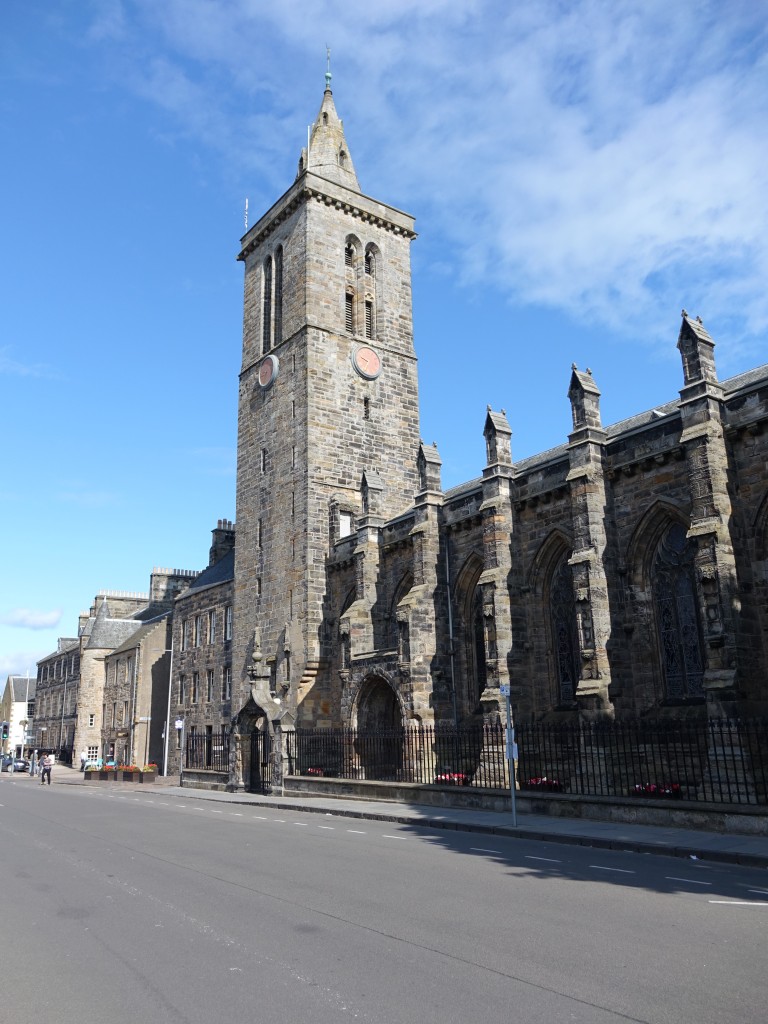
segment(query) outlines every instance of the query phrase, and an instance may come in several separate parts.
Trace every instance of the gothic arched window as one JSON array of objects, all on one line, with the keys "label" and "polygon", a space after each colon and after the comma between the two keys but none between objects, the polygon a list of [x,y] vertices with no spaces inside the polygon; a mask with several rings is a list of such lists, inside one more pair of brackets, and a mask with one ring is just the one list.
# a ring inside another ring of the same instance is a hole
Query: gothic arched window
[{"label": "gothic arched window", "polygon": [[273,336],[275,345],[279,344],[282,340],[283,289],[283,247],[279,245],[275,253],[274,266],[275,281],[274,284],[274,329]]},{"label": "gothic arched window", "polygon": [[687,539],[685,528],[679,524],[674,524],[667,529],[658,545],[652,568],[652,582],[665,691],[667,698],[703,697],[704,660],[702,651],[694,572],[695,543]]},{"label": "gothic arched window", "polygon": [[265,353],[271,349],[272,333],[272,280],[273,272],[272,257],[268,256],[265,261],[264,265],[263,280],[263,308],[262,331],[262,351]]},{"label": "gothic arched window", "polygon": [[579,670],[580,658],[577,621],[571,568],[568,563],[569,553],[565,552],[561,557],[553,574],[550,591],[550,616],[557,680],[559,701],[564,704],[573,703],[580,675]]},{"label": "gothic arched window", "polygon": [[487,679],[486,655],[483,610],[483,595],[480,587],[476,585],[472,594],[469,627],[470,631],[470,664],[472,672],[472,681],[469,694],[478,701],[486,687]]}]

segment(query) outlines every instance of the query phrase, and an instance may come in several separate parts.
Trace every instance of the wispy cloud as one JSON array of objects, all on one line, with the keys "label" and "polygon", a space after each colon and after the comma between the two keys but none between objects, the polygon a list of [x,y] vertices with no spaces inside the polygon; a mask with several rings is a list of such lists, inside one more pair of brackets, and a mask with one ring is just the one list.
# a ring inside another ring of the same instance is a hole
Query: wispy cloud
[{"label": "wispy cloud", "polygon": [[430,226],[431,236],[419,243],[436,248],[456,281],[474,287],[491,282],[516,302],[551,306],[616,329],[618,337],[668,328],[670,312],[684,304],[705,316],[730,319],[735,332],[755,337],[768,330],[768,235],[762,229],[768,216],[768,38],[761,5],[747,2],[635,0],[517,3],[494,0],[391,2],[357,8],[353,19],[334,1],[269,5],[253,0],[171,0],[159,5],[145,1],[138,6],[144,58],[129,81],[137,92],[166,109],[180,129],[256,168],[263,189],[285,187],[285,147],[293,137],[298,157],[302,126],[314,115],[306,90],[315,82],[319,104],[324,41],[334,46],[334,88],[364,190],[414,208]]},{"label": "wispy cloud", "polygon": [[50,652],[49,650],[40,650],[36,651],[21,651],[5,653],[0,653],[0,694],[4,688],[6,677],[10,675],[20,675],[24,676],[29,672],[31,680],[35,678],[37,661]]},{"label": "wispy cloud", "polygon": [[103,508],[116,505],[119,501],[118,495],[111,492],[85,488],[61,491],[56,494],[57,500],[84,508]]},{"label": "wispy cloud", "polygon": [[13,626],[36,630],[48,629],[56,627],[62,618],[62,609],[55,609],[48,611],[43,611],[25,608],[15,608],[6,613],[0,615],[0,623]]},{"label": "wispy cloud", "polygon": [[42,363],[33,363],[23,362],[13,357],[9,346],[0,347],[0,374],[15,376],[55,379],[58,375],[54,372],[52,368]]}]

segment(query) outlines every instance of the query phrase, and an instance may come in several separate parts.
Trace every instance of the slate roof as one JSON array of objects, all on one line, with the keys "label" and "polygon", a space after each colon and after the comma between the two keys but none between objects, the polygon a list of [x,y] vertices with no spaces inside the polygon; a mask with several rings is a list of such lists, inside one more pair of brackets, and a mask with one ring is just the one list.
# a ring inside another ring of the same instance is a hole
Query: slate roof
[{"label": "slate roof", "polygon": [[87,645],[87,649],[102,649],[113,650],[122,644],[140,628],[136,620],[116,619],[109,618],[109,608],[105,598],[101,604],[94,620]]},{"label": "slate roof", "polygon": [[146,622],[142,625],[126,640],[111,652],[111,654],[120,654],[132,650],[156,628],[160,624],[170,618],[171,613],[169,611]]},{"label": "slate roof", "polygon": [[232,550],[197,576],[186,590],[180,595],[178,599],[186,597],[208,587],[232,581],[234,577],[234,564],[235,552]]},{"label": "slate roof", "polygon": [[[11,702],[23,701],[27,699],[35,698],[36,680],[35,676],[8,675],[7,686],[10,686]],[[18,686],[18,695],[16,695],[15,686]]]}]

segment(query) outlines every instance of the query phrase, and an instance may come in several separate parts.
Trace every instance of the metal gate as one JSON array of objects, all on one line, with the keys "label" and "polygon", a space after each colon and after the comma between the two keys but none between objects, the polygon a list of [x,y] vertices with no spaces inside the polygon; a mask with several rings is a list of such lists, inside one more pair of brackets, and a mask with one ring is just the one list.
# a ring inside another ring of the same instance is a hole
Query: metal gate
[{"label": "metal gate", "polygon": [[272,738],[268,730],[260,731],[256,728],[251,735],[250,788],[251,792],[270,794],[272,789]]}]

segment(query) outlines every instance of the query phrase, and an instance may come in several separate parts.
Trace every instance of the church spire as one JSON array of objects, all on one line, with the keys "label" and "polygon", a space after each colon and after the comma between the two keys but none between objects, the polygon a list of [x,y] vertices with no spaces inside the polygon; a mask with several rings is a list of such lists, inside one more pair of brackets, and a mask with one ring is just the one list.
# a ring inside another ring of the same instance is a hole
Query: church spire
[{"label": "church spire", "polygon": [[303,151],[299,165],[299,175],[308,170],[326,179],[345,186],[360,193],[360,187],[344,134],[343,124],[336,111],[331,90],[330,49],[327,47],[327,69],[325,75],[325,88],[322,103],[317,117],[310,130],[308,149]]}]

